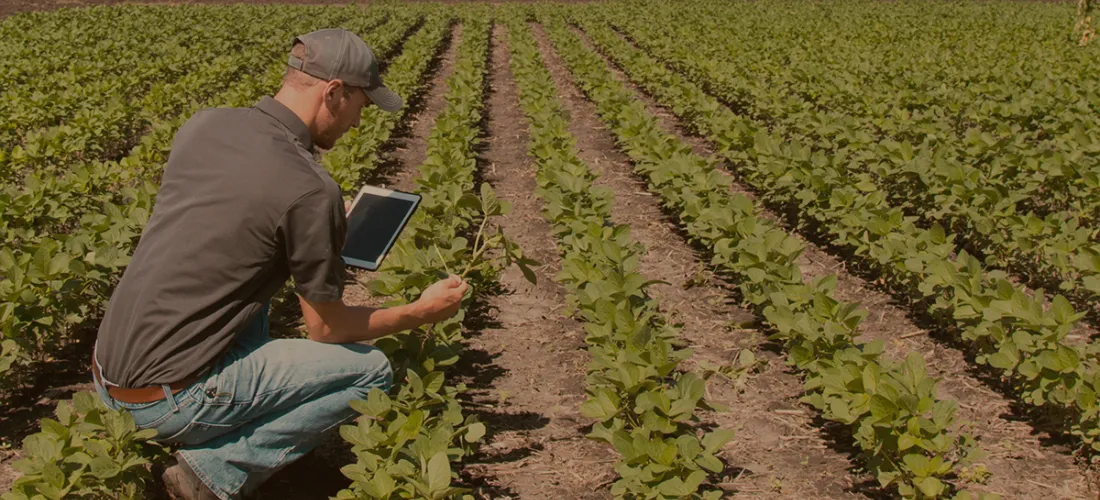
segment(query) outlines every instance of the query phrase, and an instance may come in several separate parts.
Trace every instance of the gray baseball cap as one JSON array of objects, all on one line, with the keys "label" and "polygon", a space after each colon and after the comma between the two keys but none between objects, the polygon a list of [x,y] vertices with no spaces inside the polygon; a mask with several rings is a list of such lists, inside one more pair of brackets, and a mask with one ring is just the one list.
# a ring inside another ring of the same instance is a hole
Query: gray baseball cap
[{"label": "gray baseball cap", "polygon": [[347,85],[362,88],[371,101],[380,108],[388,112],[395,112],[402,107],[402,98],[383,85],[375,56],[369,46],[358,36],[346,30],[336,28],[319,30],[295,37],[294,42],[304,43],[307,55],[304,61],[292,55],[288,59],[289,66],[322,80],[341,80]]}]

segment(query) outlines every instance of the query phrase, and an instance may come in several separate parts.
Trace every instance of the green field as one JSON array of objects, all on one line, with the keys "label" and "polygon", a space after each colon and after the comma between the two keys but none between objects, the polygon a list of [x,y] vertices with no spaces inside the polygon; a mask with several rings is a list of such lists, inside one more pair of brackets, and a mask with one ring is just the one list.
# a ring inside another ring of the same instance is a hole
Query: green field
[{"label": "green field", "polygon": [[[383,79],[411,105],[392,115],[373,108],[321,161],[350,198],[363,183],[395,185],[423,193],[425,202],[380,272],[349,272],[349,302],[396,304],[411,301],[442,272],[463,273],[477,290],[454,320],[379,340],[395,368],[397,387],[353,405],[364,417],[340,429],[340,464],[313,457],[308,469],[333,472],[317,487],[283,475],[255,498],[719,498],[727,497],[1094,498],[1100,488],[1095,457],[1100,445],[1100,135],[1100,47],[1077,44],[1075,5],[1025,2],[644,2],[579,4],[149,5],[71,8],[0,19],[0,375],[1,485],[5,499],[160,497],[149,466],[167,457],[126,415],[105,410],[78,380],[56,378],[57,370],[86,371],[96,327],[152,209],[175,132],[197,109],[248,106],[279,89],[291,37],[325,26],[359,32],[383,62]],[[281,334],[299,335],[292,302],[281,304]],[[64,386],[63,396],[46,396],[52,416],[34,408],[42,390]],[[773,439],[760,429],[765,422],[781,426]]]}]

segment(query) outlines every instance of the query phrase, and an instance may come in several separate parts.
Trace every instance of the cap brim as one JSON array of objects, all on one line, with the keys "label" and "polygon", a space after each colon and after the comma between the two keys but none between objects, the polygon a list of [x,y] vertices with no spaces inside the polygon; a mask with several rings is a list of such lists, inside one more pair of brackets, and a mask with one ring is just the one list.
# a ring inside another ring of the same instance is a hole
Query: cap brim
[{"label": "cap brim", "polygon": [[367,95],[373,104],[377,106],[381,109],[388,112],[394,112],[402,108],[403,102],[402,98],[398,94],[383,86],[379,86],[373,89],[364,89]]}]

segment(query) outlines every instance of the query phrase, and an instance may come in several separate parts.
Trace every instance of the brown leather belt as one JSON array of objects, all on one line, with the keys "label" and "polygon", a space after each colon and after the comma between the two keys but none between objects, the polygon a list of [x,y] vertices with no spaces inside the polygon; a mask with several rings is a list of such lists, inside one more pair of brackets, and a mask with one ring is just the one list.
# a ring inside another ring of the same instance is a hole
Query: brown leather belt
[{"label": "brown leather belt", "polygon": [[[108,393],[114,400],[132,404],[149,403],[159,401],[165,398],[165,392],[161,386],[138,388],[124,388],[113,386],[109,386],[103,383],[102,378],[94,358],[92,363],[93,375],[100,384],[106,387]],[[189,387],[200,379],[197,375],[179,382],[169,384],[172,394],[176,394],[181,391]]]}]

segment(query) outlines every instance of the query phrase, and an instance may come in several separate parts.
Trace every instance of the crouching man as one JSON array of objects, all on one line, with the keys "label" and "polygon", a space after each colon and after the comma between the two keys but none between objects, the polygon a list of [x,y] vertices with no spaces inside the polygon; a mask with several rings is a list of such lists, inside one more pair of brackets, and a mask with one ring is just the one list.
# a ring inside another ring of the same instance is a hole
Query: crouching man
[{"label": "crouching man", "polygon": [[[432,285],[416,303],[386,309],[345,305],[342,299],[345,270],[340,255],[346,234],[345,206],[339,186],[313,156],[315,146],[329,150],[348,129],[358,126],[363,107],[373,104],[390,113],[402,107],[401,98],[383,86],[373,52],[359,37],[341,29],[315,31],[294,39],[284,82],[275,97],[265,97],[252,108],[205,109],[196,113],[176,134],[151,218],[110,302],[100,327],[93,362],[95,388],[108,407],[129,410],[140,428],[156,429],[158,441],[181,445],[174,462],[163,475],[170,493],[177,499],[236,499],[253,490],[270,475],[315,447],[323,434],[356,416],[348,403],[375,388],[388,390],[393,382],[389,362],[382,352],[362,342],[454,316],[468,285],[453,276]],[[267,330],[270,299],[292,277],[309,339],[271,339]]]}]

